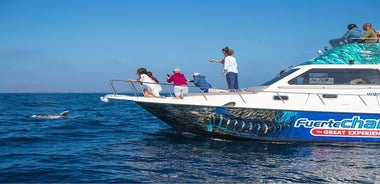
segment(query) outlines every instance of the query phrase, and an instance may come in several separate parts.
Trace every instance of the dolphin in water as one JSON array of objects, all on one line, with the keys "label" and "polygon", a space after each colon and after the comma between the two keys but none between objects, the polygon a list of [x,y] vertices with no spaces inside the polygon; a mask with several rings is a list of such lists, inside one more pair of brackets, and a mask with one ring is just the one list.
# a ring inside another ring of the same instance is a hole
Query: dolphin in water
[{"label": "dolphin in water", "polygon": [[30,116],[33,118],[46,119],[55,119],[66,118],[68,115],[69,110],[65,110],[67,111],[64,111],[58,115],[43,115],[45,114],[38,115],[34,115]]}]

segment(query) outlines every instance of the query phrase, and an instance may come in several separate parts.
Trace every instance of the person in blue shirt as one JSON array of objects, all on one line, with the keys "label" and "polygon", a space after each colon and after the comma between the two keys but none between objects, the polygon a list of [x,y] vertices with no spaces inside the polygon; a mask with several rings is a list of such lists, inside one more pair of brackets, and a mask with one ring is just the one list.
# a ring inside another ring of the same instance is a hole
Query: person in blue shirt
[{"label": "person in blue shirt", "polygon": [[357,28],[356,24],[349,24],[347,27],[348,30],[343,37],[330,40],[329,43],[334,47],[349,43],[355,43],[358,41],[362,34],[361,30]]},{"label": "person in blue shirt", "polygon": [[202,92],[206,92],[207,93],[210,87],[211,88],[213,87],[206,81],[206,77],[205,76],[201,76],[200,73],[194,73],[193,76],[193,80],[189,81],[192,82],[193,82],[195,86],[199,87],[200,88]]}]

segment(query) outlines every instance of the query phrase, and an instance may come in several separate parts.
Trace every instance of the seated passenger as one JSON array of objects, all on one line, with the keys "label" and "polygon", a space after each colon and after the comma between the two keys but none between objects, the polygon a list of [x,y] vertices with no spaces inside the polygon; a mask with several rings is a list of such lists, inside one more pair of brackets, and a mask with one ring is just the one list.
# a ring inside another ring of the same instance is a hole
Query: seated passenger
[{"label": "seated passenger", "polygon": [[367,82],[360,78],[357,78],[351,81],[350,80],[350,84],[367,84]]},{"label": "seated passenger", "polygon": [[365,32],[363,36],[357,41],[360,43],[376,43],[378,40],[377,34],[375,30],[372,29],[372,25],[369,23],[367,23],[363,25],[363,30],[365,30]]},{"label": "seated passenger", "polygon": [[329,43],[334,47],[342,45],[348,43],[354,43],[358,41],[358,38],[360,38],[362,34],[360,30],[357,28],[356,24],[349,24],[347,27],[348,30],[343,37],[335,39],[330,40]]},{"label": "seated passenger", "polygon": [[193,82],[196,87],[200,87],[200,88],[202,92],[206,92],[207,93],[210,87],[211,88],[213,87],[206,81],[206,77],[205,76],[201,76],[200,73],[194,73],[193,76],[193,80],[192,80],[188,82]]}]

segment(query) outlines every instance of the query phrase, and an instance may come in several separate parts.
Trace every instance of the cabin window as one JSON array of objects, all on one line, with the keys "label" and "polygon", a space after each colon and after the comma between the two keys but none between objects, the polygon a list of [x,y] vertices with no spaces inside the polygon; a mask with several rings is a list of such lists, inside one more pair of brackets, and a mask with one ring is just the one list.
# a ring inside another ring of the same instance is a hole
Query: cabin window
[{"label": "cabin window", "polygon": [[290,80],[288,83],[292,85],[344,85],[342,84],[349,85],[356,85],[371,84],[380,85],[380,75],[379,70],[375,69],[312,69]]},{"label": "cabin window", "polygon": [[273,96],[273,99],[276,100],[287,100],[290,98],[287,96]]},{"label": "cabin window", "polygon": [[336,98],[339,96],[335,94],[324,94],[323,93],[322,98]]},{"label": "cabin window", "polygon": [[269,81],[259,86],[268,86],[278,81],[291,74],[298,70],[299,69],[291,69],[287,71],[284,73],[280,74],[279,73],[276,77]]}]

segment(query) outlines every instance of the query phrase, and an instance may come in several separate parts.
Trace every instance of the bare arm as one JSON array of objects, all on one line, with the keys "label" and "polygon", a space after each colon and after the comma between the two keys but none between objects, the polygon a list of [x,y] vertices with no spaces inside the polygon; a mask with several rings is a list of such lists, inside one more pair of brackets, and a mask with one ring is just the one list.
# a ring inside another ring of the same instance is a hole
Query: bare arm
[{"label": "bare arm", "polygon": [[213,62],[223,63],[225,61],[223,60],[215,59],[211,59],[208,61]]}]

